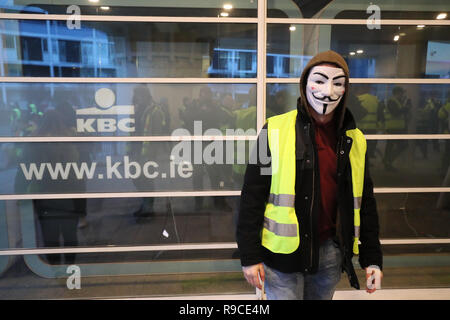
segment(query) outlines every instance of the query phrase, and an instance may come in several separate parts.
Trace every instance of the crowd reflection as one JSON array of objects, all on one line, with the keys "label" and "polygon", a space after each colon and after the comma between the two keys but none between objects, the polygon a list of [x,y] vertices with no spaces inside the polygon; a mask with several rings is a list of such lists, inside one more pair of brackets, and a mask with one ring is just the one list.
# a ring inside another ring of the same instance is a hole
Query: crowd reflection
[{"label": "crowd reflection", "polygon": [[[448,133],[448,120],[449,96],[450,92],[446,94],[447,98],[443,99],[444,91],[432,90],[418,92],[407,86],[396,85],[392,86],[386,86],[386,90],[380,91],[376,85],[362,84],[352,85],[347,107],[352,111],[359,128],[367,135],[380,134],[392,135],[413,134],[435,134]],[[386,172],[397,172],[401,167],[405,167],[405,163],[402,159],[407,157],[416,159],[415,154],[417,149],[424,160],[430,160],[430,150],[432,150],[433,160],[439,156],[438,165],[429,165],[439,170],[440,175],[445,175],[448,169],[448,139],[443,144],[436,139],[394,139],[388,136],[389,139],[368,140],[368,157],[380,163]],[[408,95],[414,95],[413,99]]]},{"label": "crowd reflection", "polygon": [[[45,247],[74,247],[78,246],[77,228],[86,228],[86,216],[87,212],[86,199],[34,199],[33,203],[34,211],[41,228],[42,239]],[[74,144],[55,142],[56,143],[35,144],[33,143],[23,149],[23,158],[34,163],[44,163],[55,162],[64,163],[82,161],[85,151]],[[22,180],[20,184],[26,184],[27,193],[38,194],[47,194],[70,193],[75,189],[81,192],[85,189],[85,180],[76,179],[70,172],[66,179],[53,179],[48,175],[43,175],[41,180],[26,181]],[[42,137],[65,136],[75,129],[67,124],[65,117],[69,115],[59,110],[49,110],[43,116],[34,134]],[[46,254],[46,260],[51,264],[73,264],[75,260],[75,254],[68,253],[63,255],[55,254]],[[21,178],[17,174],[16,183]]]},{"label": "crowd reflection", "polygon": [[[133,85],[131,102],[135,111],[135,131],[129,134],[136,136],[170,136],[173,130],[182,127],[194,135],[196,121],[201,123],[202,134],[211,129],[216,129],[226,135],[226,129],[242,129],[241,134],[250,129],[256,129],[257,111],[256,86],[247,86],[245,91],[225,91],[210,85],[195,86],[192,94],[178,95],[179,101],[159,94],[157,98],[150,84]],[[352,86],[348,104],[360,128],[366,135],[381,134],[450,134],[450,92],[435,90],[414,92],[408,85],[391,85],[382,90],[375,85],[358,84]],[[450,186],[450,139],[368,139],[368,150],[375,186],[417,186],[418,182],[430,186]],[[116,147],[108,149],[97,147],[95,143],[63,143],[59,142],[16,144],[8,162],[15,165],[22,162],[47,163],[89,162],[98,159],[99,151],[112,156],[128,155],[131,161],[144,162],[150,160],[167,162],[171,144],[166,142],[143,141],[124,142],[125,148]],[[66,91],[56,90],[50,100],[44,103],[40,97],[25,110],[13,104],[9,117],[11,132],[19,136],[48,137],[76,137],[76,109],[80,102],[74,103],[74,97]],[[35,213],[41,231],[42,241],[45,247],[78,246],[79,229],[89,230],[86,199],[42,199],[33,201]],[[235,148],[233,164],[194,164],[192,178],[184,181],[186,189],[198,191],[209,190],[240,190],[247,165],[236,163],[239,156]],[[39,182],[27,181],[17,169],[14,186],[17,194],[28,193],[37,194],[81,193],[94,190],[87,186],[86,180],[70,176],[66,179],[52,179],[47,175]],[[147,197],[136,201],[129,214],[135,218],[135,222],[153,222],[158,215],[174,214],[170,199]],[[237,215],[238,201],[229,197],[199,197],[190,198],[192,212],[220,212]],[[282,113],[295,108],[295,96],[289,86],[280,86],[275,90],[268,90],[266,109],[267,117]],[[131,180],[126,191],[148,192],[161,190],[160,180],[153,180],[142,176]],[[73,263],[75,255],[61,255],[48,255],[45,259],[50,263]],[[164,188],[179,190],[179,180],[165,181]],[[246,142],[245,152],[246,160],[250,153],[250,143]],[[156,201],[166,203],[162,206],[157,206]],[[209,142],[203,141],[202,150]],[[97,187],[102,186],[102,181],[97,181]],[[223,163],[228,161],[223,153]],[[135,188],[129,191],[130,184]],[[448,201],[440,199],[441,204]]]},{"label": "crowd reflection", "polygon": [[[256,86],[229,91],[223,85],[194,85],[191,90],[176,92],[172,98],[152,89],[158,94],[157,99],[151,92],[152,85],[139,84],[130,87],[132,94],[129,104],[134,105],[134,131],[128,134],[139,136],[170,136],[175,129],[184,128],[191,135],[202,135],[210,129],[217,129],[224,135],[227,129],[256,129],[257,110],[256,93]],[[405,85],[391,85],[353,84],[348,99],[348,107],[352,112],[359,127],[367,135],[385,134],[389,135],[408,134],[444,134],[449,132],[449,92],[424,86],[422,90],[416,90],[417,86]],[[35,90],[27,96],[27,102],[10,101],[8,110],[9,136],[36,136],[46,111],[56,110],[61,113],[61,120],[66,127],[76,128],[78,105],[88,106],[92,104],[84,97],[93,93],[78,97],[69,90],[54,90],[53,94],[45,90]],[[439,170],[442,175],[447,174],[449,154],[448,138],[443,144],[436,139],[386,139],[368,139],[368,157],[381,162],[385,171],[394,172],[398,169],[401,157],[413,155],[416,151],[426,161],[431,155],[440,154]],[[219,189],[233,185],[235,181],[241,181],[244,169],[243,165],[234,165],[224,170],[219,170],[214,164],[209,166],[196,165],[193,181],[195,190],[204,190],[206,185],[203,176],[207,175],[211,186],[205,188]],[[295,97],[290,86],[276,86],[274,91],[269,84],[266,106],[266,118],[295,108]],[[167,143],[133,142],[127,144],[126,152],[132,159],[151,159],[168,153],[170,147]],[[23,151],[24,146],[18,145],[7,152],[7,163],[15,163]],[[138,179],[134,182],[137,190],[154,191],[152,184],[147,181],[143,184]],[[70,129],[62,134],[66,136],[94,135],[91,131],[81,133]],[[99,150],[82,150],[81,154],[86,161]],[[200,132],[194,130],[194,123],[201,123]],[[97,133],[95,135],[116,135],[116,133]],[[45,95],[50,95],[50,99],[44,100]],[[112,151],[120,154],[120,149]]]}]

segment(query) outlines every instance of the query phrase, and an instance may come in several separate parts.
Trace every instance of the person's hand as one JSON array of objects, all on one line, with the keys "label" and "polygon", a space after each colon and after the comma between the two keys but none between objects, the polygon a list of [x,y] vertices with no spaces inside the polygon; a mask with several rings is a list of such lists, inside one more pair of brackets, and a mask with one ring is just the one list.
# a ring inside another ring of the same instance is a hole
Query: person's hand
[{"label": "person's hand", "polygon": [[261,263],[254,265],[241,268],[243,269],[243,271],[244,275],[248,283],[249,283],[253,286],[259,288],[257,289],[262,289],[262,286],[261,281],[263,281],[264,283],[265,277],[264,268],[262,263]]},{"label": "person's hand", "polygon": [[383,277],[383,274],[379,267],[374,265],[371,265],[365,269],[366,271],[366,292],[371,293],[375,292],[377,289],[381,289],[381,281]]}]

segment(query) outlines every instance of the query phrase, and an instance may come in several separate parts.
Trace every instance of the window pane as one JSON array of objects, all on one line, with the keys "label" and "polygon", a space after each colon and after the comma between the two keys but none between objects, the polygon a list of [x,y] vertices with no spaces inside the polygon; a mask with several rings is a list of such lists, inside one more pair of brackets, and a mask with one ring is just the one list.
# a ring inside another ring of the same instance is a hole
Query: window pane
[{"label": "window pane", "polygon": [[[411,107],[405,115],[406,121],[399,121],[396,117],[388,118],[389,112],[382,111],[379,122],[371,121],[379,112],[384,100],[386,105],[392,103],[392,92],[396,85],[372,84],[368,86],[360,84],[352,84],[350,89],[356,96],[355,100],[360,102],[354,104],[350,98],[347,105],[357,120],[357,125],[366,134],[429,134],[448,133],[448,114],[447,110],[450,106],[446,97],[448,86],[424,85],[402,85],[407,96],[411,101]],[[433,139],[415,140],[383,140],[381,136],[379,140],[368,140],[368,153],[371,165],[370,169],[372,178],[376,187],[431,187],[450,186],[444,180],[449,165],[450,153],[450,139],[442,140]],[[296,108],[296,100],[299,95],[299,86],[295,84],[268,84],[267,89],[267,116],[282,113],[278,110],[288,111]],[[278,95],[287,96],[287,103],[283,103],[281,109],[275,101]],[[379,100],[377,105],[371,107],[372,103],[368,103]],[[399,122],[407,125],[398,129]],[[429,102],[431,96],[434,102]]]},{"label": "window pane", "polygon": [[3,164],[0,170],[0,178],[11,183],[1,185],[0,194],[31,194],[98,192],[178,191],[209,191],[240,190],[245,167],[245,163],[249,161],[247,155],[248,141],[204,141],[148,142],[81,142],[73,143],[65,142],[43,143],[0,143]]},{"label": "window pane", "polygon": [[[135,198],[109,199],[89,199],[80,205],[85,210],[77,213],[69,212],[71,199],[57,203],[53,200],[41,200],[33,207],[32,200],[0,202],[0,249],[15,248],[71,248],[91,246],[133,246],[148,245],[153,246],[176,245],[182,247],[178,250],[161,250],[137,252],[95,253],[72,253],[14,256],[0,256],[0,275],[3,285],[0,289],[0,297],[5,299],[34,298],[51,298],[129,297],[188,294],[245,293],[252,292],[243,277],[236,249],[215,249],[193,250],[182,249],[183,245],[190,243],[207,244],[221,242],[234,243],[234,214],[233,209],[236,197],[222,198],[229,207],[218,207],[216,198],[204,197],[200,208],[195,208],[195,198],[155,198],[154,214],[144,217],[136,217],[134,213],[145,199]],[[69,265],[79,266],[81,290],[69,290],[65,281],[75,271],[68,269]]]},{"label": "window pane", "polygon": [[268,58],[267,73],[268,77],[299,77],[304,68],[312,57],[317,53],[328,50],[333,50],[341,54],[348,62],[351,78],[450,78],[450,26],[428,26],[421,28],[414,26],[393,26],[385,25],[380,29],[369,30],[365,25],[303,25],[269,24],[267,38],[267,54]]},{"label": "window pane", "polygon": [[[256,84],[131,84],[127,83],[105,84],[19,83],[2,83],[0,87],[4,104],[0,103],[0,112],[3,116],[0,120],[0,136],[129,136],[133,136],[208,135],[219,135],[226,134],[226,129],[239,129],[247,130],[256,128]],[[64,126],[50,128],[45,126],[44,121],[50,121],[46,115],[51,110],[59,111],[57,115],[53,113],[52,117]],[[211,132],[205,133],[208,129],[216,129]]]},{"label": "window pane", "polygon": [[450,238],[450,193],[400,193],[398,194],[376,194],[377,204],[377,208],[379,213],[380,229],[380,238],[384,239],[427,238],[431,239],[436,238]]},{"label": "window pane", "polygon": [[[241,145],[231,142],[212,141],[208,142],[152,142],[66,143],[1,144],[3,165],[0,171],[1,181],[12,181],[0,187],[0,194],[32,194],[102,192],[177,191],[240,190],[248,156],[241,160],[241,149],[247,155],[245,142]],[[445,178],[449,164],[450,140],[368,140],[368,154],[371,166],[370,171],[375,187],[448,187],[449,183]],[[422,153],[423,143],[428,148],[429,153],[426,158]]]},{"label": "window pane", "polygon": [[[438,14],[445,11],[449,3],[445,0],[417,0],[413,1],[409,0],[384,0],[373,3],[378,7],[370,6],[373,4],[363,0],[345,0],[323,1],[276,0],[268,0],[267,5],[269,18],[313,18],[336,19],[368,19],[379,13],[382,19],[435,19]],[[374,11],[379,9],[381,11]]]},{"label": "window pane", "polygon": [[[19,224],[30,232],[21,239],[24,248],[84,247],[95,246],[124,246],[181,244],[234,243],[237,208],[239,197],[233,196],[200,197],[112,198],[74,199],[47,199],[12,201],[6,203],[11,225]],[[167,260],[197,258],[231,259],[234,248],[219,249],[216,253],[209,249],[184,250],[181,246],[178,250],[168,250],[164,252],[150,252],[104,253],[102,258],[86,254],[76,254],[78,263],[121,262],[125,261],[136,262],[142,260]],[[2,249],[13,248],[18,245],[0,241]],[[67,237],[67,242],[59,241],[60,232]],[[15,233],[11,227],[9,233]],[[0,227],[10,227],[2,224]]]},{"label": "window pane", "polygon": [[450,162],[450,139],[444,140],[412,140],[368,140],[368,149],[367,153],[370,159],[371,168],[370,171],[375,187],[450,187],[450,181],[446,177]]},{"label": "window pane", "polygon": [[85,1],[75,0],[70,2],[70,4],[56,4],[43,1],[14,0],[7,2],[11,5],[4,5],[0,6],[5,12],[22,13],[33,13],[62,14],[73,13],[73,9],[68,10],[69,6],[74,5],[78,6],[81,15],[105,15],[128,16],[176,16],[223,17],[222,13],[228,13],[227,17],[257,17],[257,0],[198,0],[194,2],[178,1],[164,1],[160,0],[140,1],[133,0],[121,1],[108,1],[106,6],[99,2],[95,4]]},{"label": "window pane", "polygon": [[[366,134],[442,134],[449,133],[450,85],[420,84],[351,84],[346,106],[352,113],[359,128]],[[295,109],[297,104],[297,99],[299,95],[299,84],[267,84],[267,117]],[[276,101],[279,95],[288,97],[281,107]]]},{"label": "window pane", "polygon": [[[256,24],[235,23],[231,24],[197,23],[96,22],[83,20],[78,28],[69,28],[66,21],[1,20],[3,26],[0,30],[2,39],[17,34],[15,43],[8,40],[8,47],[3,62],[6,76],[78,77],[204,77],[249,78],[256,77]],[[218,65],[213,62],[220,61]]]}]

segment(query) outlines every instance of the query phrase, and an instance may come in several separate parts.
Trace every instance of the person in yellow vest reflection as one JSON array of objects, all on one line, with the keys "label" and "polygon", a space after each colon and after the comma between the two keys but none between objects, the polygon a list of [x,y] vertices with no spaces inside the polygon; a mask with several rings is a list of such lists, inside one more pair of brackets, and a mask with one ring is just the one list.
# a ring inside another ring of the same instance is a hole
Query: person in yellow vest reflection
[{"label": "person in yellow vest reflection", "polygon": [[381,286],[383,258],[379,238],[379,226],[377,210],[366,152],[366,141],[361,131],[355,127],[353,116],[346,108],[349,78],[348,66],[343,58],[333,50],[316,54],[303,71],[300,81],[300,96],[295,110],[269,118],[259,135],[253,152],[257,154],[255,163],[249,163],[246,169],[241,196],[240,209],[236,234],[244,276],[251,285],[261,289],[263,285],[268,299],[331,299],[343,271],[347,273],[352,287],[359,289],[360,285],[352,261],[353,255],[359,255],[359,263],[366,272],[366,290],[371,293]]},{"label": "person in yellow vest reflection", "polygon": [[[364,84],[360,84],[354,87],[356,92],[354,92],[361,107],[364,108],[365,112],[364,116],[357,120],[358,127],[366,134],[377,134],[380,129],[382,128],[379,109],[379,102],[378,98],[374,95],[370,93],[370,85]],[[373,158],[376,156],[376,152],[377,140],[371,140],[367,142],[368,146],[367,151],[369,158]]]},{"label": "person in yellow vest reflection", "polygon": [[[408,113],[411,108],[411,101],[406,97],[405,90],[401,87],[395,86],[392,91],[392,96],[388,99],[384,113],[385,129],[387,134],[407,134],[407,117]],[[395,169],[393,163],[406,149],[408,145],[406,140],[387,140],[383,162],[386,170],[394,171]]]}]

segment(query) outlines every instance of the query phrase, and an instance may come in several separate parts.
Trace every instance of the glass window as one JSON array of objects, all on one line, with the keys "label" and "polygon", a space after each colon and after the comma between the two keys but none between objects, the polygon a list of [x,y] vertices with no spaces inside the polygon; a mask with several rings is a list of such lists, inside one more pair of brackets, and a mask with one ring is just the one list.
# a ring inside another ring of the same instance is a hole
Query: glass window
[{"label": "glass window", "polygon": [[[10,299],[27,297],[31,298],[108,297],[126,296],[131,297],[167,294],[213,294],[219,292],[250,293],[250,288],[243,278],[237,253],[233,243],[235,223],[234,209],[238,197],[204,197],[174,198],[153,198],[153,212],[147,211],[150,207],[150,199],[133,198],[111,199],[84,199],[5,201],[0,201],[0,245],[2,249],[13,248],[55,248],[64,249],[77,247],[122,246],[161,246],[149,251],[135,251],[107,253],[65,253],[0,257],[0,275],[4,285],[9,282],[8,289],[0,288],[0,297]],[[79,273],[81,290],[70,290],[68,278],[75,270]],[[219,249],[202,249],[190,250],[184,246],[192,243],[200,245],[219,244]],[[175,250],[167,249],[166,245],[177,246]],[[127,285],[123,286],[124,278],[117,276],[126,276]],[[23,290],[22,283],[27,289]]]},{"label": "glass window", "polygon": [[362,0],[345,0],[323,1],[277,0],[267,0],[267,14],[269,18],[313,18],[336,19],[373,19],[379,14],[380,19],[416,19],[431,20],[435,19],[439,13],[445,12],[445,9],[448,4],[446,0],[380,0],[375,3],[369,2]]},{"label": "glass window", "polygon": [[129,0],[125,2],[121,1],[108,1],[105,4],[101,2],[93,3],[85,1],[76,0],[72,1],[68,4],[55,2],[43,1],[14,0],[0,6],[5,12],[20,13],[32,13],[61,14],[74,13],[73,8],[68,12],[70,6],[75,5],[79,8],[80,14],[85,15],[104,15],[127,16],[166,16],[183,17],[187,16],[200,17],[257,17],[257,0],[196,0],[195,2],[154,0],[146,1]]},{"label": "glass window", "polygon": [[[380,238],[387,239],[428,238],[448,238],[450,235],[448,228],[448,224],[450,212],[448,205],[450,200],[450,193],[400,193],[396,194],[376,194],[377,204],[377,208],[379,213],[380,229]],[[447,252],[449,246],[444,246]]]},{"label": "glass window", "polygon": [[52,136],[138,136],[203,135],[207,129],[216,129],[215,135],[226,134],[226,129],[239,129],[247,130],[256,128],[256,84],[152,84],[106,83],[102,84],[24,83],[2,83],[0,87],[3,94],[4,107],[0,111],[5,116],[0,121],[0,136],[43,136],[42,130],[38,130],[44,120],[47,111],[54,110],[60,111],[60,119],[67,127],[44,134]]},{"label": "glass window", "polygon": [[[422,84],[369,84],[351,83],[346,105],[352,113],[359,128],[367,134],[443,134],[449,132],[447,111],[450,107],[450,85]],[[295,109],[297,104],[297,99],[300,95],[298,84],[275,84],[267,84],[267,106],[266,113],[267,117]],[[282,105],[276,102],[276,95],[283,95],[287,96]],[[393,120],[399,120],[396,124]]]},{"label": "glass window", "polygon": [[41,61],[42,61],[42,45],[41,40],[40,38],[28,37],[23,37],[19,40],[21,40],[22,54],[24,60]]},{"label": "glass window", "polygon": [[445,178],[450,164],[450,140],[415,140],[411,139],[405,140],[383,140],[368,140],[368,149],[367,153],[371,166],[370,171],[375,187],[450,187],[449,181]]},{"label": "glass window", "polygon": [[[8,22],[8,27],[1,31],[2,38],[18,35],[21,55],[11,53],[5,56],[4,63],[5,76],[12,76],[9,72],[11,66],[18,65],[22,68],[21,76],[64,77],[211,77],[234,78],[256,78],[256,24],[236,23],[231,24],[199,23],[91,22],[83,20],[79,29],[69,29],[66,21],[47,21],[13,20]],[[57,45],[52,54],[48,54],[42,43],[52,39],[52,46]]]},{"label": "glass window", "polygon": [[[347,106],[354,116],[358,127],[366,134],[429,134],[448,133],[448,112],[449,104],[447,96],[448,90],[447,85],[422,85],[352,84],[349,90],[352,94],[347,101]],[[371,166],[370,170],[375,187],[415,187],[448,186],[448,182],[444,183],[450,159],[450,140],[429,139],[385,140],[381,137],[375,140],[368,140],[368,152]],[[267,89],[267,117],[285,112],[296,108],[296,100],[299,96],[299,86],[295,84],[268,84]],[[397,108],[397,101],[404,101],[402,108]],[[405,109],[403,113],[396,111]]]},{"label": "glass window", "polygon": [[[450,26],[426,26],[422,28],[415,26],[393,26],[383,25],[382,29],[370,30],[364,25],[295,25],[295,29],[286,24],[268,24],[267,53],[268,60],[267,69],[268,77],[284,78],[289,77],[300,77],[302,71],[312,57],[317,53],[328,50],[333,50],[341,54],[348,62],[351,78],[450,78]],[[278,69],[271,69],[278,63],[285,66]]]},{"label": "glass window", "polygon": [[[23,248],[38,248],[106,246],[123,246],[185,244],[234,243],[235,209],[238,204],[239,196],[224,196],[210,197],[198,196],[191,197],[120,198],[62,199],[41,199],[18,201],[15,217],[9,217],[11,225],[15,225],[11,219],[15,219],[25,230],[30,230],[30,234],[23,235]],[[103,254],[103,259],[87,254],[76,254],[78,263],[122,262],[126,261],[135,262],[142,260],[183,260],[193,258],[199,259],[206,258],[231,259],[231,253],[236,250],[232,246],[216,251],[200,248],[196,250],[170,250],[163,252],[144,252]],[[59,241],[60,234],[70,236],[72,240]],[[8,244],[2,242],[2,249],[8,248]],[[109,230],[116,230],[112,235]],[[2,224],[0,227],[9,227]],[[51,255],[55,258],[59,255]]]},{"label": "glass window", "polygon": [[[352,80],[347,105],[357,124],[367,136],[369,168],[375,188],[386,277],[383,281],[384,288],[449,287],[450,259],[449,192],[436,193],[435,188],[450,188],[450,116],[450,31],[449,25],[420,25],[414,21],[446,19],[448,0],[379,0],[374,4],[360,0],[309,1],[289,0],[266,0],[268,20],[258,19],[257,0],[206,0],[184,1],[151,0],[47,1],[12,0],[0,3],[1,13],[61,15],[61,20],[0,19],[0,76],[5,79],[0,85],[0,173],[0,195],[4,198],[27,197],[31,199],[0,201],[0,251],[11,249],[122,249],[118,252],[63,252],[0,256],[0,299],[139,297],[235,293],[254,294],[254,290],[244,279],[234,238],[246,165],[255,142],[257,123],[257,85],[261,79],[266,87],[265,114],[267,118],[297,108],[300,75],[314,54],[331,49],[340,53],[348,63]],[[266,74],[257,75],[258,28],[266,24],[262,36],[266,40]],[[419,83],[433,77],[438,84],[373,83],[376,78],[407,78]],[[272,18],[330,19],[326,24],[300,23],[283,23]],[[75,266],[80,268],[82,290],[71,290],[69,281]],[[378,19],[407,19],[411,25],[377,25]],[[399,139],[399,135],[440,135],[433,139]],[[392,244],[393,240],[417,242],[430,239],[438,243]],[[332,19],[358,20],[364,24],[336,24]],[[6,77],[50,77],[48,83],[36,78],[12,80]],[[340,291],[350,288],[345,277],[337,287]],[[98,21],[75,21],[77,13]],[[361,284],[365,282],[364,270],[355,268]],[[113,78],[104,83],[77,78]],[[407,188],[417,188],[420,192],[406,194]],[[72,199],[72,192],[83,197],[105,197]],[[362,84],[358,78],[370,79],[370,84]],[[277,84],[277,78],[291,78]]]},{"label": "glass window", "polygon": [[244,172],[239,171],[249,160],[246,141],[230,141],[189,141],[167,142],[79,142],[27,143],[1,144],[3,166],[0,170],[1,181],[11,181],[11,184],[3,184],[0,188],[0,194],[31,194],[101,192],[177,191],[209,191],[240,190]]},{"label": "glass window", "polygon": [[4,49],[15,49],[15,37],[11,35],[5,35],[4,42]]}]

